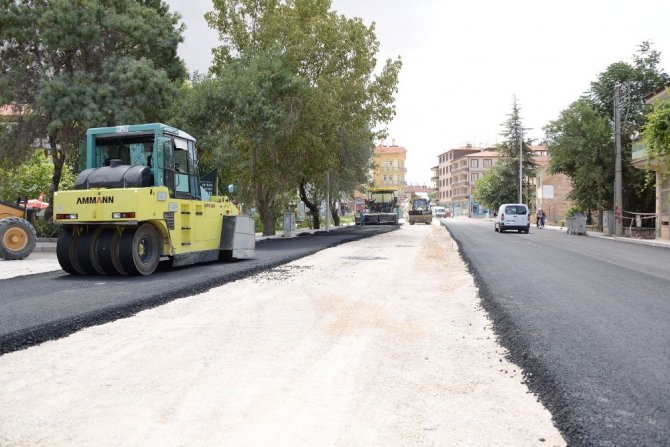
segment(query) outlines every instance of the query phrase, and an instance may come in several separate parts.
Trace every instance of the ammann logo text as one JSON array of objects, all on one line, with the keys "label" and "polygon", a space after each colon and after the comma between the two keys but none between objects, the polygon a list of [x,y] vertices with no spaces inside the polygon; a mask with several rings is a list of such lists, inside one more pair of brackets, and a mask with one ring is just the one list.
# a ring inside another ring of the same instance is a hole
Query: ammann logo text
[{"label": "ammann logo text", "polygon": [[89,204],[110,203],[114,203],[114,196],[93,196],[91,197],[78,197],[76,203],[79,204]]}]

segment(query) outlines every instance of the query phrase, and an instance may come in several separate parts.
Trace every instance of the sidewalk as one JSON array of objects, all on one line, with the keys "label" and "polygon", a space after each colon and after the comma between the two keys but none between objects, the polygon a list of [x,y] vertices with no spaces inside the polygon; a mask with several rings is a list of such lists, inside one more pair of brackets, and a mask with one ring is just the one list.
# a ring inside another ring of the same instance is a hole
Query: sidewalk
[{"label": "sidewalk", "polygon": [[[619,236],[615,236],[596,231],[588,230],[586,232],[586,236],[594,237],[613,240],[620,242],[631,243],[665,248],[670,248],[670,240],[658,239],[642,239]],[[567,231],[567,227],[549,226],[545,226],[545,229],[550,229],[565,232]]]},{"label": "sidewalk", "polygon": [[[622,242],[641,244],[659,247],[670,248],[670,240],[656,239],[639,239],[624,237],[618,237],[590,230],[586,232],[586,236],[602,238],[614,240]],[[38,238],[37,244],[34,252],[56,253],[56,238]],[[316,232],[327,231],[323,228],[318,230],[303,228],[291,232],[290,237],[295,237],[302,233],[308,233],[312,234]],[[275,236],[262,236],[262,233],[256,233],[256,241],[272,238],[284,238],[283,230],[278,230]],[[566,227],[552,226],[546,226],[545,229],[566,232]],[[339,227],[330,226],[328,231],[331,231],[347,227],[347,224]]]}]

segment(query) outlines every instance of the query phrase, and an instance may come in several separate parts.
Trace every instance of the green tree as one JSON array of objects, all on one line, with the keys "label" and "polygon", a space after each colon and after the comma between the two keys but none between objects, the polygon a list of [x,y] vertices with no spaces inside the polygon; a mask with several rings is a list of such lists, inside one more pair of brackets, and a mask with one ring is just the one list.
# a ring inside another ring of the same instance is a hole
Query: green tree
[{"label": "green tree", "polygon": [[614,175],[613,136],[610,121],[586,99],[580,99],[569,106],[566,110],[562,111],[558,119],[549,123],[544,129],[547,136],[547,143],[551,157],[549,169],[551,173],[563,173],[571,179],[573,188],[568,197],[590,216],[594,212],[605,209],[612,204]]},{"label": "green tree", "polygon": [[194,79],[192,85],[182,90],[178,107],[174,112],[174,121],[188,131],[195,131],[202,136],[199,142],[199,150],[204,160],[221,171],[220,175],[227,181],[241,185],[241,197],[252,199],[260,212],[264,235],[274,234],[276,217],[275,205],[282,194],[289,191],[295,194],[296,183],[291,181],[291,173],[296,161],[287,156],[286,148],[291,144],[302,108],[301,102],[307,87],[302,79],[294,75],[283,56],[273,47],[261,53],[245,55],[231,61],[220,69],[217,77],[201,77]]},{"label": "green tree", "polygon": [[521,197],[522,203],[531,203],[529,180],[534,174],[536,167],[533,154],[528,141],[524,141],[524,129],[520,113],[520,107],[515,96],[512,105],[512,110],[503,126],[504,130],[501,134],[504,138],[503,142],[497,145],[497,149],[500,155],[499,161],[494,168],[496,173],[497,179],[500,183],[501,191],[505,195],[501,197],[502,203],[519,202],[519,168],[521,162],[522,182],[522,191],[526,190],[526,198]]},{"label": "green tree", "polygon": [[[351,169],[340,167],[340,163],[354,161],[360,163],[359,157],[343,155],[361,148],[369,157],[370,147],[362,143],[372,141],[378,125],[389,121],[394,114],[393,95],[396,90],[400,61],[387,60],[378,75],[374,74],[379,44],[374,33],[374,26],[366,27],[360,19],[348,19],[330,10],[331,0],[214,0],[214,10],[206,16],[211,26],[218,30],[222,44],[215,51],[215,62],[211,72],[218,74],[239,55],[253,56],[278,46],[294,74],[304,80],[308,88],[302,92],[300,104],[301,110],[298,122],[289,144],[282,146],[282,157],[293,162],[287,171],[275,170],[284,183],[300,189],[302,198],[312,213],[315,227],[319,225],[319,203],[328,185],[351,185],[348,179],[337,180],[338,175],[351,176]],[[326,177],[332,179],[327,186]]]},{"label": "green tree", "polygon": [[475,189],[473,196],[477,201],[492,210],[497,210],[500,205],[504,203],[513,203],[517,201],[518,188],[515,183],[510,182],[504,170],[499,169],[499,165],[497,164],[484,172],[482,176],[475,182]]},{"label": "green tree", "polygon": [[[42,151],[36,150],[26,159],[19,166],[0,168],[0,199],[10,202],[14,202],[17,197],[33,199],[38,198],[42,193],[46,194],[48,192],[53,174],[54,167],[49,158]],[[62,173],[61,183],[64,188],[71,188],[76,177],[69,167],[65,166]]]},{"label": "green tree", "polygon": [[[609,121],[613,130],[613,106],[614,90],[617,85],[622,91],[621,128],[623,195],[623,208],[629,211],[649,211],[655,208],[655,193],[653,182],[649,181],[650,173],[634,168],[631,163],[632,149],[632,140],[641,133],[645,122],[645,116],[649,108],[645,104],[645,96],[656,91],[670,82],[670,76],[659,66],[661,53],[655,50],[650,42],[643,42],[633,56],[633,63],[622,62],[612,63],[592,84],[584,98]],[[611,134],[607,140],[611,144],[609,159],[615,159],[613,138]],[[602,165],[603,175],[608,176],[607,167]],[[595,173],[584,171],[585,176],[592,177]],[[611,207],[613,199],[608,201],[607,207]],[[579,183],[579,179],[573,178],[573,183]],[[605,139],[598,146],[605,144]]]},{"label": "green tree", "polygon": [[[650,158],[660,161],[659,168],[666,173],[670,172],[670,136],[670,100],[657,101],[652,105],[652,109],[647,117],[647,121],[644,127],[643,135],[644,141],[648,149]],[[667,88],[665,92],[670,93],[670,88]]]},{"label": "green tree", "polygon": [[163,110],[169,106],[175,95],[175,81],[181,82],[186,74],[183,62],[176,56],[177,46],[182,40],[183,25],[179,25],[179,15],[171,13],[162,0],[119,0],[112,2],[97,0],[0,0],[0,104],[14,104],[21,112],[13,140],[18,144],[9,146],[12,158],[28,152],[30,143],[36,138],[46,138],[50,146],[54,170],[49,192],[50,199],[59,187],[64,163],[74,161],[77,146],[88,127],[161,120]]}]

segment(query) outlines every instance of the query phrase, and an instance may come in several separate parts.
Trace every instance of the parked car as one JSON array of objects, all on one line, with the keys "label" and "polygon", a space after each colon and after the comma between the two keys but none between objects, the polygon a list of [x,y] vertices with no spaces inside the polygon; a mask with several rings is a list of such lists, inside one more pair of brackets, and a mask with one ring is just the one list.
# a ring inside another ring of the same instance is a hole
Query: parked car
[{"label": "parked car", "polygon": [[529,233],[530,224],[528,207],[524,204],[502,204],[499,208],[494,218],[494,231],[502,233],[508,230],[516,230],[520,233],[522,232]]}]

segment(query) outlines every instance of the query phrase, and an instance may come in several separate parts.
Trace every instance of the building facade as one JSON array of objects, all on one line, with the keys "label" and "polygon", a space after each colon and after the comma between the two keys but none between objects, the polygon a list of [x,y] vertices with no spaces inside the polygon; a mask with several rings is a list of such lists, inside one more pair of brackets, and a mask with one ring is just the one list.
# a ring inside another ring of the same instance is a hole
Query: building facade
[{"label": "building facade", "polygon": [[463,157],[467,159],[468,171],[467,177],[469,182],[466,200],[458,208],[468,210],[469,217],[485,217],[489,215],[489,209],[482,204],[478,203],[473,197],[476,189],[475,183],[484,173],[498,162],[499,158],[498,152],[491,148],[475,153],[469,154]]},{"label": "building facade", "polygon": [[484,171],[488,169],[498,161],[498,154],[495,150],[475,147],[469,144],[464,147],[451,149],[438,156],[438,165],[436,170],[436,188],[437,204],[447,207],[453,216],[482,217],[488,215],[488,210],[473,200],[474,184]]},{"label": "building facade", "polygon": [[537,165],[535,177],[532,181],[535,187],[535,203],[531,205],[531,210],[534,214],[538,209],[542,209],[545,213],[545,218],[547,223],[558,223],[564,220],[567,210],[574,204],[568,199],[568,195],[572,190],[572,184],[569,178],[563,174],[551,174],[549,171],[549,163],[550,159],[547,147],[543,145],[539,145],[530,147],[534,154],[534,159]]},{"label": "building facade", "polygon": [[[473,198],[476,188],[475,184],[487,170],[496,165],[501,158],[495,148],[479,148],[468,145],[461,148],[450,149],[438,156],[438,166],[433,168],[433,175],[436,186],[436,203],[449,209],[453,216],[486,217],[491,213],[488,209]],[[549,157],[546,146],[542,145],[530,146],[535,156],[535,161],[538,166],[535,177],[530,179],[531,189],[533,197],[528,206],[534,214],[537,209],[542,208],[545,212],[549,222],[559,222],[564,219],[565,213],[573,204],[567,197],[572,188],[571,182],[564,174],[549,174]]]},{"label": "building facade", "polygon": [[438,164],[436,172],[436,204],[449,208],[455,201],[458,202],[468,193],[463,191],[468,189],[467,172],[467,161],[462,159],[466,155],[479,152],[483,149],[474,147],[469,144],[463,147],[450,149],[438,156]]},{"label": "building facade", "polygon": [[407,149],[403,147],[395,145],[395,141],[391,146],[380,145],[374,148],[373,159],[374,166],[372,174],[374,187],[386,187],[395,189],[398,195],[405,195],[406,182],[405,177],[407,170],[405,166]]},{"label": "building facade", "polygon": [[[642,143],[638,143],[633,146],[632,161],[633,166],[639,169],[650,170],[655,171],[656,187],[656,216],[655,220],[656,230],[656,237],[665,240],[670,240],[670,177],[669,170],[670,160],[667,159],[661,160],[650,157],[646,147]],[[670,88],[666,88],[658,92],[648,96],[646,99],[647,104],[651,104],[657,101],[670,101]]]}]

